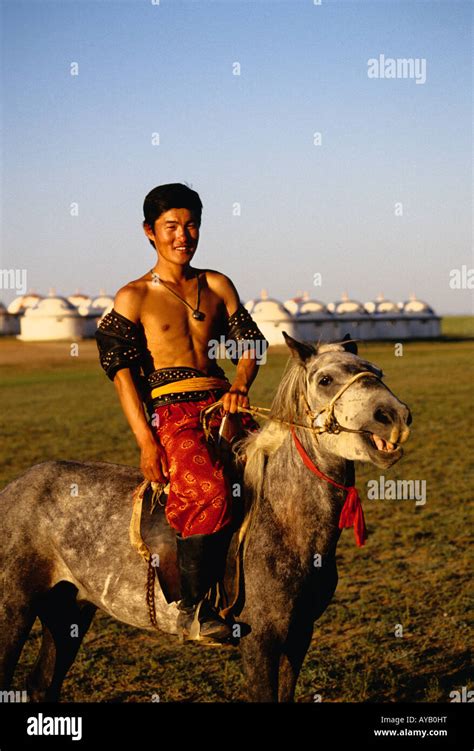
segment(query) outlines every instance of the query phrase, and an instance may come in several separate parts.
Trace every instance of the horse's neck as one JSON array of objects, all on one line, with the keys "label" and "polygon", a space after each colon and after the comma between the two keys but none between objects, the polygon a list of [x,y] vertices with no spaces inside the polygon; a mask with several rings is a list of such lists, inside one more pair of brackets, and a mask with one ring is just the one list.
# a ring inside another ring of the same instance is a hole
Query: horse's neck
[{"label": "horse's neck", "polygon": [[[279,522],[280,528],[289,546],[296,551],[301,559],[311,557],[318,553],[325,555],[331,554],[335,548],[339,535],[338,525],[340,513],[345,497],[345,493],[319,477],[306,467],[294,444],[290,435],[278,450],[268,461],[265,476],[265,503],[270,505]],[[354,468],[352,462],[318,450],[313,438],[300,439],[310,458],[320,471],[336,482],[343,485],[354,484]]]}]

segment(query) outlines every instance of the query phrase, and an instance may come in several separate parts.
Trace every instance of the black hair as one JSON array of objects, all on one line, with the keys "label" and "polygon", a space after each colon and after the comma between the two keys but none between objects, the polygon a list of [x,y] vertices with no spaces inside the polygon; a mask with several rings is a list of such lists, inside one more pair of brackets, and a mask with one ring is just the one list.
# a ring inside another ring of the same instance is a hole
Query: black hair
[{"label": "black hair", "polygon": [[[198,193],[182,183],[159,185],[149,192],[145,198],[143,207],[144,217],[143,225],[147,224],[154,232],[155,221],[160,217],[159,216],[169,210],[175,208],[185,208],[193,212],[199,225],[200,225],[203,206]],[[154,242],[149,239],[150,244],[155,248]]]}]

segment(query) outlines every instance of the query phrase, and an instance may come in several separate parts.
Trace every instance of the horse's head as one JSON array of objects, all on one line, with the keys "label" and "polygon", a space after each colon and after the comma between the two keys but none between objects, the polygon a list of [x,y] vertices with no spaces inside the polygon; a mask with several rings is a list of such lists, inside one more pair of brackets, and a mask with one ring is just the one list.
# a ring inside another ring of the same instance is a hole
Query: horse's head
[{"label": "horse's head", "polygon": [[358,357],[357,346],[347,334],[341,343],[314,345],[297,341],[283,332],[285,340],[298,366],[303,369],[299,392],[300,406],[300,420],[304,415],[307,424],[321,431],[318,438],[321,448],[349,460],[367,461],[383,468],[390,467],[404,455],[401,446],[408,438],[412,419],[409,408],[394,395],[382,381],[383,372],[371,363]]}]

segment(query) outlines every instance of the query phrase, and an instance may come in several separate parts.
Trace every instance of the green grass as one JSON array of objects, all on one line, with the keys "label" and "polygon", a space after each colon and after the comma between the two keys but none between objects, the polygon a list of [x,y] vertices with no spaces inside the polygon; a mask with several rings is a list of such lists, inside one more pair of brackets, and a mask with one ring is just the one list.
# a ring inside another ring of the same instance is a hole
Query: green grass
[{"label": "green grass", "polygon": [[[386,472],[358,464],[357,475],[370,536],[364,549],[355,548],[352,530],[344,531],[338,549],[340,579],[335,598],[316,626],[297,689],[297,701],[312,702],[316,693],[329,702],[449,701],[449,691],[473,684],[470,675],[468,595],[470,577],[469,538],[471,500],[474,477],[472,458],[473,419],[473,345],[469,340],[405,343],[403,357],[396,357],[391,343],[366,343],[360,354],[384,368],[388,386],[413,409],[413,433],[401,462]],[[25,347],[21,370],[10,362],[0,369],[2,452],[1,487],[32,464],[49,458],[94,459],[137,465],[139,455],[112,386],[99,369],[93,341],[81,344],[81,358],[72,358],[58,349],[54,359],[38,362]],[[98,613],[64,685],[64,701],[152,701],[157,694],[161,701],[236,701],[245,698],[237,651],[178,645],[174,636],[148,634]],[[427,503],[416,507],[414,501],[366,501],[366,482],[382,474],[389,478],[425,479],[427,483]],[[251,390],[251,403],[268,407],[287,358],[286,351],[274,348]],[[37,624],[25,647],[14,686],[22,689],[26,672],[34,660],[39,644],[39,629]],[[397,623],[403,626],[403,637],[394,636]],[[233,366],[223,363],[231,375]]]},{"label": "green grass", "polygon": [[474,316],[445,316],[442,320],[441,327],[442,335],[448,337],[459,337],[474,338]]}]

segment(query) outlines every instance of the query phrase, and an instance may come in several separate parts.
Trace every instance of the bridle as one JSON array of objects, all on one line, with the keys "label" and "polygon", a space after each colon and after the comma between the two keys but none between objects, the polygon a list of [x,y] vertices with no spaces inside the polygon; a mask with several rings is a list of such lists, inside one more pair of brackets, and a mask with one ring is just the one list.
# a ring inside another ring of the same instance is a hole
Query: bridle
[{"label": "bridle", "polygon": [[[271,408],[252,406],[248,408],[237,406],[237,412],[243,412],[291,427],[296,427],[307,430],[317,435],[324,433],[335,434],[346,432],[362,434],[372,432],[365,429],[352,429],[339,423],[334,412],[335,404],[345,391],[355,382],[364,376],[374,378],[386,388],[388,389],[380,377],[371,371],[363,371],[354,375],[342,386],[325,407],[317,411],[311,409],[306,393],[302,394],[306,404],[305,414],[310,417],[311,425],[305,425],[264,414],[270,412]],[[219,400],[201,410],[200,418],[206,437],[209,437],[210,429],[206,419],[213,411],[221,406],[222,399]],[[326,416],[320,425],[313,425],[314,421],[319,419],[325,412]]]},{"label": "bridle", "polygon": [[335,405],[337,401],[353,383],[363,377],[371,377],[376,379],[386,388],[387,388],[380,377],[371,371],[362,371],[351,377],[338,391],[325,407],[318,411],[312,410],[309,404],[306,393],[304,395],[307,408],[304,412],[309,415],[312,423],[325,413],[327,413],[321,425],[312,426],[312,430],[317,434],[325,433],[338,434],[341,432],[362,433],[370,433],[370,431],[361,429],[352,429],[340,424],[334,412]]}]

